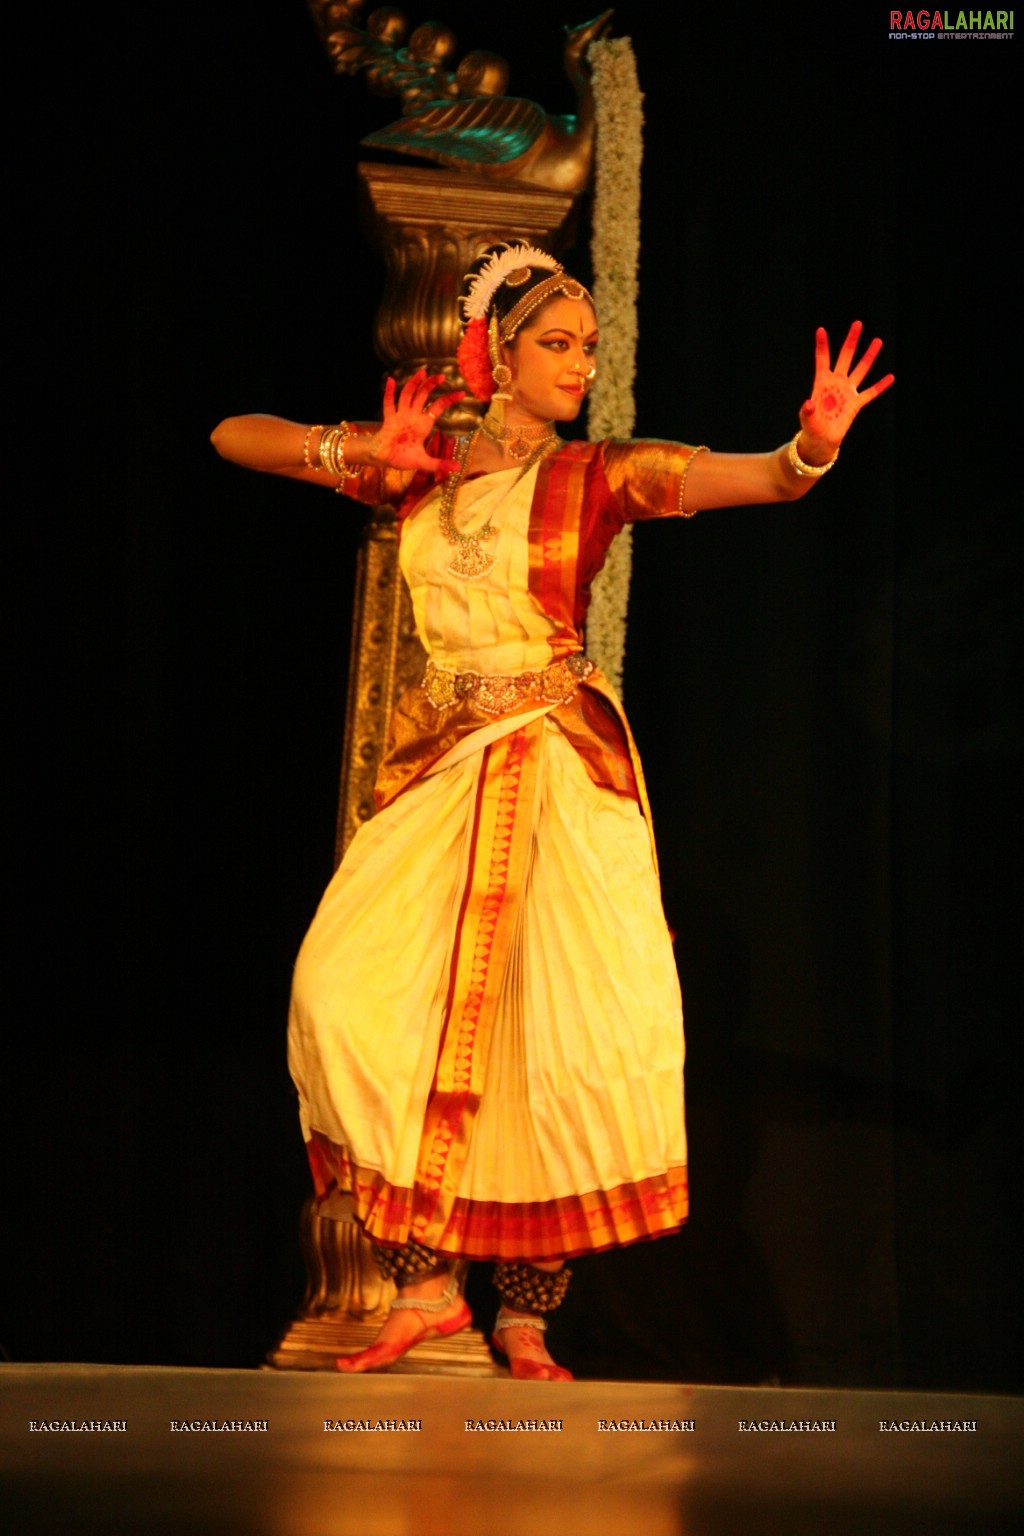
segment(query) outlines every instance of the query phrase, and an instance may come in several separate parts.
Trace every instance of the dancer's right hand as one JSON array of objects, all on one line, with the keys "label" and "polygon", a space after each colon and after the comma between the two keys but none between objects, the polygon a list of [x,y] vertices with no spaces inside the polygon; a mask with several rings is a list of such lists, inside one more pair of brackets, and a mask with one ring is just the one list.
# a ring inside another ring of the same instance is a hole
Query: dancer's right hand
[{"label": "dancer's right hand", "polygon": [[452,391],[429,399],[435,389],[446,382],[443,374],[429,375],[421,369],[407,380],[399,393],[393,377],[389,377],[385,387],[382,424],[368,445],[370,462],[401,470],[424,470],[440,478],[456,471],[459,465],[453,457],[435,457],[427,452],[426,441],[436,428],[437,420],[449,406],[464,398],[465,391]]}]

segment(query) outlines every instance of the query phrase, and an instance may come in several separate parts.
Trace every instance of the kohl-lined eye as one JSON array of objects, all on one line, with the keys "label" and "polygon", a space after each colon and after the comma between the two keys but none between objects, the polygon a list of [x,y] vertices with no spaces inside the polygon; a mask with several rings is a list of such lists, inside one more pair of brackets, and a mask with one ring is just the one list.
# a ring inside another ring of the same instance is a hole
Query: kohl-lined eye
[{"label": "kohl-lined eye", "polygon": [[[569,350],[570,344],[565,338],[559,337],[539,338],[537,344],[547,350],[563,353]],[[582,352],[588,356],[593,356],[596,352],[598,345],[598,341],[589,341],[582,344]]]}]

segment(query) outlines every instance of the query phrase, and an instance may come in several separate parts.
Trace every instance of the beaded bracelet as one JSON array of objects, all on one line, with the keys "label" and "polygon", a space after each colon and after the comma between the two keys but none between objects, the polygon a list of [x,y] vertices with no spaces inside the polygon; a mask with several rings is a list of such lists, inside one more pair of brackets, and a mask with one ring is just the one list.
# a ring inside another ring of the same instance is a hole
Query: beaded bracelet
[{"label": "beaded bracelet", "polygon": [[693,449],[684,467],[680,481],[677,502],[678,514],[684,518],[691,518],[696,515],[699,509],[695,508],[689,511],[684,510],[683,503],[685,487],[691,465],[697,454],[711,451],[707,445],[699,445]]},{"label": "beaded bracelet", "polygon": [[318,474],[321,470],[321,464],[312,464],[309,454],[309,445],[313,432],[319,431],[322,436],[323,430],[323,424],[317,424],[309,427],[306,432],[303,444],[303,459],[306,467],[311,469]]},{"label": "beaded bracelet", "polygon": [[788,445],[787,455],[790,465],[799,476],[804,477],[817,478],[828,472],[835,464],[839,455],[839,448],[837,447],[833,456],[828,462],[822,465],[809,465],[799,455],[797,443],[803,429],[801,427]]}]

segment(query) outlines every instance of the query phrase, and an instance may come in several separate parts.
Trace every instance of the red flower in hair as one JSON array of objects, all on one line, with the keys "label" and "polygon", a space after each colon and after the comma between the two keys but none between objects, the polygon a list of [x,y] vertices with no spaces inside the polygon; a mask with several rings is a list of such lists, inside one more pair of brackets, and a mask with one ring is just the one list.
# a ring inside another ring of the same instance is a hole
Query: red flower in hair
[{"label": "red flower in hair", "polygon": [[495,389],[488,349],[488,335],[487,320],[478,317],[467,324],[457,350],[456,358],[461,375],[473,396],[484,402],[490,401]]}]

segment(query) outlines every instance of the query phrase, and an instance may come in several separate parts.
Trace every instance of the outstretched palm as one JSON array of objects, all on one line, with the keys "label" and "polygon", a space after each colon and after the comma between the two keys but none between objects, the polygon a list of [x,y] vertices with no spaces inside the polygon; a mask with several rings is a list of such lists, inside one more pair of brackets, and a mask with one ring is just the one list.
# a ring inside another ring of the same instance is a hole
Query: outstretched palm
[{"label": "outstretched palm", "polygon": [[403,470],[423,470],[435,474],[448,474],[458,467],[452,459],[438,459],[427,452],[426,441],[435,429],[437,420],[450,405],[463,398],[464,391],[450,392],[430,399],[432,392],[445,381],[444,375],[428,375],[422,369],[409,378],[398,393],[394,378],[388,378],[385,388],[382,424],[369,445],[372,462]]},{"label": "outstretched palm", "polygon": [[864,390],[859,388],[879,353],[883,342],[877,338],[871,341],[858,362],[853,364],[862,329],[861,321],[855,321],[851,326],[833,367],[830,360],[830,349],[826,331],[819,327],[816,333],[814,382],[811,395],[800,410],[801,431],[809,452],[813,447],[815,460],[824,461],[834,455],[860,410],[877,397],[894,382],[894,375],[888,374]]}]

